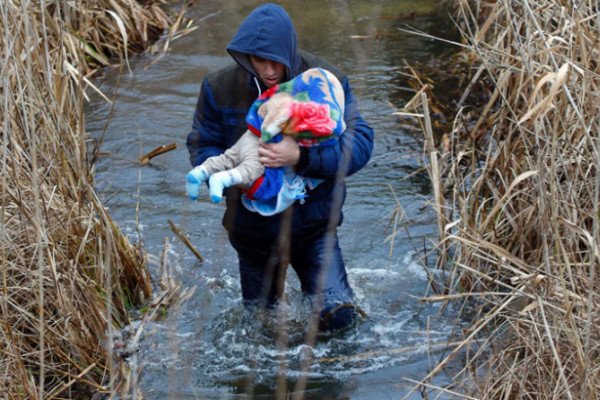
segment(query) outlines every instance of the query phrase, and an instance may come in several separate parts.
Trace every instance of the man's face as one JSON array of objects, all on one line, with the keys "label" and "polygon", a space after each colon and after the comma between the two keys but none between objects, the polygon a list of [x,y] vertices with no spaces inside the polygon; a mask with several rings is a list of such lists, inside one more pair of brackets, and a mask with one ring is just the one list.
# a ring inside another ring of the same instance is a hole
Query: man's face
[{"label": "man's face", "polygon": [[284,65],[278,62],[270,60],[260,57],[253,55],[249,56],[252,65],[262,81],[265,85],[269,88],[276,85],[276,84],[281,83],[285,76],[286,69]]}]

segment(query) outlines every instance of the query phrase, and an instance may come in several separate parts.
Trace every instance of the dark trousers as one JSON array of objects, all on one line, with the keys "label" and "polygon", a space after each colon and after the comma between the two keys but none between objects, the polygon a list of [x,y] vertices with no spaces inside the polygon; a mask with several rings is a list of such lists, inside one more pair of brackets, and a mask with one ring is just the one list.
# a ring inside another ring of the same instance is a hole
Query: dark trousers
[{"label": "dark trousers", "polygon": [[344,328],[351,324],[356,317],[356,311],[353,305],[353,292],[349,285],[336,230],[322,227],[309,227],[293,233],[283,223],[278,232],[270,233],[262,231],[242,234],[233,231],[230,235],[231,243],[238,253],[242,293],[245,304],[249,305],[272,306],[281,298],[284,288],[287,266],[291,265],[300,280],[302,292],[320,305],[320,330],[336,330]]}]

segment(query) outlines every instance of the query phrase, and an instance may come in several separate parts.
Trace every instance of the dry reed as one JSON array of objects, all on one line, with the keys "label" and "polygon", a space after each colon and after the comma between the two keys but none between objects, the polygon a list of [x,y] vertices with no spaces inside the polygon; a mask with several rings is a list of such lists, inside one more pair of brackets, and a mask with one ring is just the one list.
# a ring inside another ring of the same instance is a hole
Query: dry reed
[{"label": "dry reed", "polygon": [[82,0],[77,2],[9,0],[0,2],[1,57],[0,70],[1,181],[0,190],[1,270],[0,319],[0,397],[10,399],[87,398],[86,391],[114,391],[120,377],[119,365],[112,355],[112,333],[127,323],[131,306],[146,301],[152,293],[144,252],[123,236],[96,196],[93,187],[93,166],[89,164],[83,113],[83,102],[88,76],[97,68],[110,65],[113,58],[146,48],[171,22],[155,3],[142,6],[133,0]]},{"label": "dry reed", "polygon": [[[439,266],[449,272],[445,282],[436,282],[436,287],[444,290],[431,301],[463,298],[472,319],[470,328],[464,331],[464,340],[417,386],[432,387],[428,380],[458,354],[464,357],[464,369],[455,376],[454,386],[444,389],[480,399],[600,399],[600,281],[599,277],[600,243],[599,206],[600,184],[599,107],[600,5],[597,1],[507,0],[495,2],[471,2],[459,0],[457,18],[463,37],[463,50],[453,62],[464,68],[455,71],[461,80],[462,96],[454,100],[455,108],[448,119],[453,122],[433,151],[428,147],[430,175],[435,188],[435,205],[440,221]],[[418,111],[426,119],[422,98],[418,97],[409,103],[408,111]],[[485,344],[471,346],[471,340],[485,338]],[[423,122],[429,145],[433,135]]]}]

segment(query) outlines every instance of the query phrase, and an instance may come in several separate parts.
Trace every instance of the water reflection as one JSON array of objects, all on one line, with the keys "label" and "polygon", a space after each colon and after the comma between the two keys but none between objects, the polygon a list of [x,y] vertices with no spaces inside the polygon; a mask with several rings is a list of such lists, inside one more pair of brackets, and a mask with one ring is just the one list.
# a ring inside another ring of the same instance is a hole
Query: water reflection
[{"label": "water reflection", "polygon": [[[344,209],[345,221],[340,230],[340,241],[352,286],[370,318],[342,335],[322,338],[310,350],[312,357],[308,373],[301,368],[307,350],[302,338],[307,316],[297,280],[289,273],[287,290],[290,306],[285,318],[286,342],[277,341],[277,325],[247,319],[241,306],[236,257],[220,224],[224,206],[205,200],[191,202],[185,197],[184,182],[189,166],[185,144],[202,76],[231,61],[224,49],[242,20],[259,2],[199,1],[190,12],[199,29],[173,42],[170,52],[155,64],[147,54],[130,60],[134,74],[122,75],[114,114],[107,125],[110,106],[92,94],[92,101],[86,109],[87,129],[97,139],[107,128],[97,173],[98,186],[113,218],[134,240],[139,237],[150,254],[158,258],[168,237],[168,262],[187,287],[197,286],[194,297],[170,310],[167,319],[147,325],[135,362],[141,367],[140,386],[147,399],[202,399],[271,398],[279,391],[292,392],[299,377],[309,374],[304,399],[346,398],[361,399],[399,398],[412,387],[403,378],[421,379],[444,348],[428,351],[426,343],[443,343],[454,326],[452,318],[438,315],[436,306],[424,306],[414,299],[423,294],[428,283],[419,257],[435,231],[434,214],[423,204],[430,196],[430,184],[424,172],[418,173],[423,145],[419,129],[396,120],[391,113],[414,94],[404,86],[403,60],[423,61],[448,48],[438,42],[401,31],[408,25],[435,35],[449,35],[451,25],[436,12],[437,1],[280,1],[295,21],[301,47],[333,62],[348,73],[362,113],[375,129],[375,147],[372,160],[363,170],[348,179],[348,198]],[[188,235],[207,261],[201,265],[170,230],[167,220],[171,219]],[[139,167],[137,159],[152,149],[176,141],[178,149],[152,160],[149,166]],[[114,93],[118,71],[113,69],[97,82],[106,94]],[[404,215],[395,232],[392,216],[399,205]]]}]

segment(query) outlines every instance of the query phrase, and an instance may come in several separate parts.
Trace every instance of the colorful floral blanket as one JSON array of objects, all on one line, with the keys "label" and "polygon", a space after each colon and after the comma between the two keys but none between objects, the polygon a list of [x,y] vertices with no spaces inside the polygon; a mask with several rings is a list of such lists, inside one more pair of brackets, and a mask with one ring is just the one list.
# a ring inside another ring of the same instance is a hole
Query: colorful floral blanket
[{"label": "colorful floral blanket", "polygon": [[[266,143],[273,142],[279,142],[282,138],[282,134],[292,135],[297,141],[300,146],[320,146],[334,144],[345,130],[344,113],[345,98],[343,89],[338,79],[329,71],[319,68],[312,68],[299,75],[291,80],[273,87],[264,93],[253,103],[246,119],[249,129]],[[281,194],[292,177],[285,177],[286,171],[282,168],[266,168],[264,176],[259,178],[245,194],[248,199],[255,200],[269,200]],[[293,181],[298,183],[298,179],[294,177]]]}]

